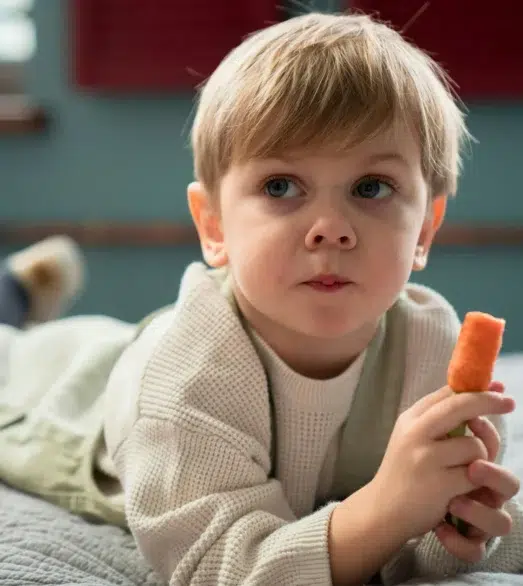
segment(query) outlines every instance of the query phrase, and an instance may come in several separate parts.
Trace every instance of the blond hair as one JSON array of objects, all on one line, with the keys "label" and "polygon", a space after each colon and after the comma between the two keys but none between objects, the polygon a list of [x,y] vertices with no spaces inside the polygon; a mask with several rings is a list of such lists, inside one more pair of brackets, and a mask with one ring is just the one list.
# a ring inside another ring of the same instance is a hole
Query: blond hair
[{"label": "blond hair", "polygon": [[224,59],[202,88],[192,131],[192,142],[196,177],[211,193],[217,190],[220,180],[232,164],[258,157],[277,156],[290,149],[325,147],[344,149],[379,131],[398,119],[411,125],[419,135],[423,173],[432,194],[455,193],[460,167],[460,153],[463,141],[468,137],[463,114],[453,96],[448,79],[441,67],[428,55],[405,40],[396,30],[365,15],[308,13],[271,26],[250,36]]}]

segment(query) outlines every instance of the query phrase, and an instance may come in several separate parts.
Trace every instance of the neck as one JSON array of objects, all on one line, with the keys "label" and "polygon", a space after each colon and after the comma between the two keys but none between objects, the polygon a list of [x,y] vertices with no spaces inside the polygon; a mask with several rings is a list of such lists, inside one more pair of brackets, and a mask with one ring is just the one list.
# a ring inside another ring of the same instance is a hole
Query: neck
[{"label": "neck", "polygon": [[307,335],[301,332],[289,329],[263,316],[247,305],[245,300],[238,299],[238,304],[243,315],[249,324],[256,332],[289,367],[296,372],[306,377],[316,379],[329,379],[337,376],[346,370],[369,344],[376,332],[377,324],[367,324],[358,330],[340,338],[325,338]]}]

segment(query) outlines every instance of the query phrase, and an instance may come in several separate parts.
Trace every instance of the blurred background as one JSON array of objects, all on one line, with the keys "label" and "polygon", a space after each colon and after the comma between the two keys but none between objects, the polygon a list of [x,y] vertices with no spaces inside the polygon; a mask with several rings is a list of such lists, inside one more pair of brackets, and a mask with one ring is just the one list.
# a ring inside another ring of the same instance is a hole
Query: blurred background
[{"label": "blurred background", "polygon": [[[74,313],[103,313],[134,321],[150,311],[175,299],[182,271],[189,261],[200,258],[200,250],[191,235],[185,190],[193,175],[188,139],[195,87],[244,33],[302,10],[306,5],[259,0],[139,0],[0,0],[0,254],[4,255],[35,240],[58,221],[79,235],[88,261],[89,279],[85,293],[73,309]],[[506,350],[523,350],[523,192],[520,173],[523,168],[523,35],[510,33],[522,6],[514,1],[489,22],[475,2],[395,2],[357,2],[358,8],[383,10],[385,16],[400,26],[421,7],[421,12],[408,32],[423,46],[444,57],[445,65],[460,84],[460,92],[469,109],[469,128],[478,141],[466,161],[458,198],[449,205],[447,234],[443,234],[426,271],[415,275],[415,280],[434,287],[447,296],[461,314],[474,308],[507,318]],[[306,8],[335,12],[349,6],[341,0],[317,0]],[[477,35],[483,25],[489,27],[489,36]],[[165,230],[165,222],[173,223],[173,231]]]}]

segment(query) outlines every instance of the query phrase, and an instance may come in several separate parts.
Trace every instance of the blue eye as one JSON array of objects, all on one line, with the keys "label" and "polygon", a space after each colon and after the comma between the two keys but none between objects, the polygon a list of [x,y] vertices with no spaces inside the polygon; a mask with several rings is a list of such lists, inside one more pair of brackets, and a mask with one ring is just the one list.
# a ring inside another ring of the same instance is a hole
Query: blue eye
[{"label": "blue eye", "polygon": [[366,199],[383,199],[389,197],[394,191],[392,186],[385,182],[375,178],[365,178],[356,185],[353,195]]},{"label": "blue eye", "polygon": [[298,186],[291,180],[284,177],[277,177],[267,181],[264,186],[264,192],[268,195],[274,198],[285,198],[294,197],[300,193]]}]

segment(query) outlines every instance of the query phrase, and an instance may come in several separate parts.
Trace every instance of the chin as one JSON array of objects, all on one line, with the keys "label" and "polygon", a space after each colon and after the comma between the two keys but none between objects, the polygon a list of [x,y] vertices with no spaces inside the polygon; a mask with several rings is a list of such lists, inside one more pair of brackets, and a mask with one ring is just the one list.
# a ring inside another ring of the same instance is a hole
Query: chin
[{"label": "chin", "polygon": [[361,318],[357,318],[354,316],[342,316],[338,315],[326,317],[326,316],[319,317],[315,319],[311,319],[303,320],[300,330],[305,334],[312,337],[331,340],[345,337],[357,332],[365,325],[365,321]]}]

